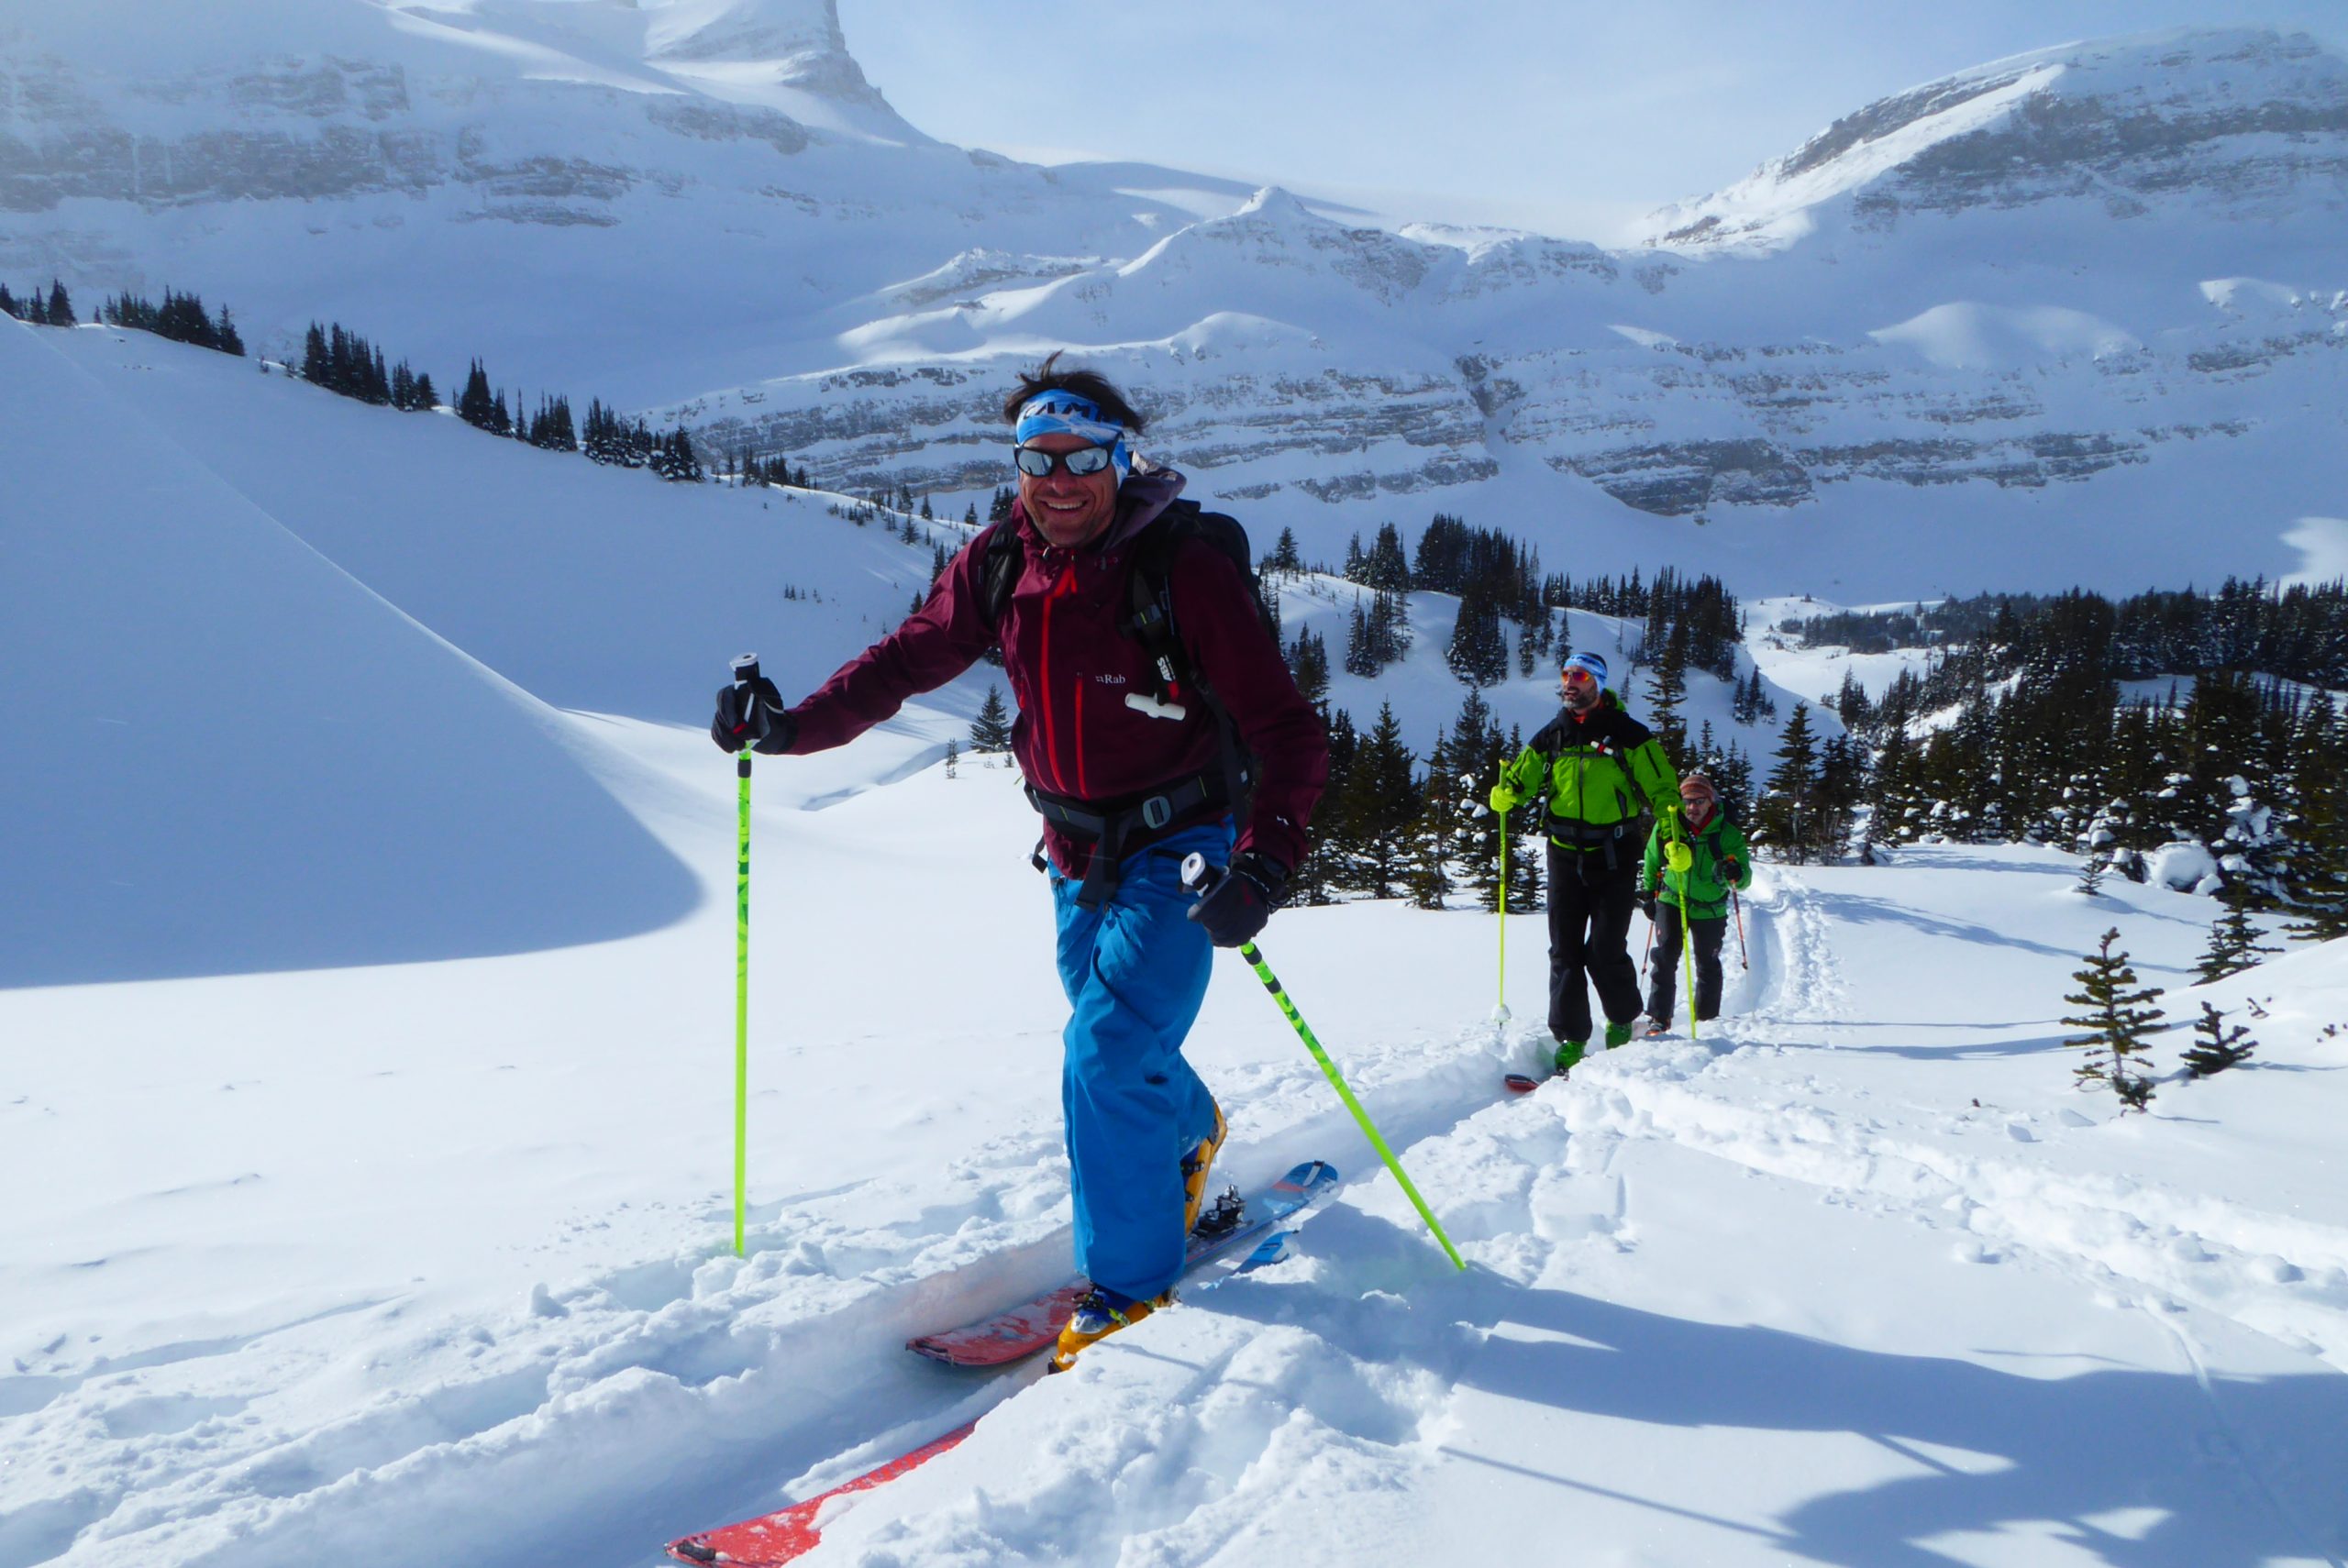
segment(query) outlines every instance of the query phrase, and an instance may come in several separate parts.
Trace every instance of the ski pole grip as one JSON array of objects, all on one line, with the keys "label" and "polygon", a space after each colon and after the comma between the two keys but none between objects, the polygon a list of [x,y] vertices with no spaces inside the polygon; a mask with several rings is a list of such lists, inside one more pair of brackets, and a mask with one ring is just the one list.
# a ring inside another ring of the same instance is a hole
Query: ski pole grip
[{"label": "ski pole grip", "polygon": [[740,686],[755,681],[759,676],[759,657],[754,653],[747,653],[735,657],[731,662],[734,684]]},{"label": "ski pole grip", "polygon": [[1220,869],[1212,866],[1201,853],[1193,852],[1185,857],[1180,867],[1180,880],[1184,886],[1202,895],[1213,890],[1223,876]]}]

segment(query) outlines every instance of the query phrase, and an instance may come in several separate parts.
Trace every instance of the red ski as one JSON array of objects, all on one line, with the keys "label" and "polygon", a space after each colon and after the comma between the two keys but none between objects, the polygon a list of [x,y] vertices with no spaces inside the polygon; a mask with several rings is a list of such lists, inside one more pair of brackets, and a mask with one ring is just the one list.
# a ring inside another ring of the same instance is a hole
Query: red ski
[{"label": "red ski", "polygon": [[[1279,1259],[1295,1225],[1333,1196],[1340,1181],[1336,1170],[1316,1160],[1296,1166],[1264,1193],[1243,1206],[1235,1194],[1216,1206],[1229,1220],[1191,1238],[1182,1280],[1196,1289]],[[973,1421],[825,1493],[772,1513],[669,1542],[667,1552],[681,1562],[737,1568],[772,1568],[793,1562],[820,1542],[814,1518],[830,1498],[885,1485],[959,1444],[975,1428]],[[911,1342],[911,1348],[935,1359],[980,1367],[1007,1364],[1051,1345],[1087,1286],[1078,1280],[1030,1303],[975,1324]]]},{"label": "red ski", "polygon": [[[1235,1273],[1276,1259],[1286,1231],[1335,1193],[1339,1178],[1336,1170],[1323,1161],[1298,1165],[1266,1191],[1240,1205],[1235,1220],[1217,1228],[1206,1218],[1191,1238],[1180,1283],[1199,1285],[1201,1274],[1228,1261]],[[1080,1278],[1036,1299],[974,1323],[911,1340],[907,1347],[926,1357],[959,1366],[986,1367],[1006,1365],[1051,1347],[1089,1286]]]},{"label": "red ski", "polygon": [[708,1531],[690,1535],[669,1543],[666,1551],[677,1561],[698,1565],[725,1564],[739,1568],[778,1568],[813,1550],[821,1539],[813,1520],[825,1504],[834,1497],[879,1486],[905,1474],[960,1443],[975,1428],[973,1421],[828,1491],[777,1512]]}]

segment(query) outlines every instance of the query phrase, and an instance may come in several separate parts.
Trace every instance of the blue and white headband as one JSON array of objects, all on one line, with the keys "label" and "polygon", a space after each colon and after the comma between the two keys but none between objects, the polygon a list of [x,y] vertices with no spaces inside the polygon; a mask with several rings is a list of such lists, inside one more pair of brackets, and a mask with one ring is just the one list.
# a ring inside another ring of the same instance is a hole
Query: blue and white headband
[{"label": "blue and white headband", "polygon": [[1607,663],[1599,654],[1584,650],[1574,654],[1563,662],[1560,670],[1579,668],[1591,675],[1601,689],[1606,686],[1609,672]]},{"label": "blue and white headband", "polygon": [[1133,460],[1125,441],[1124,427],[1103,418],[1101,408],[1091,400],[1063,388],[1044,392],[1021,407],[1014,427],[1014,444],[1022,447],[1039,436],[1067,433],[1111,448],[1111,459],[1121,485],[1130,473]]}]

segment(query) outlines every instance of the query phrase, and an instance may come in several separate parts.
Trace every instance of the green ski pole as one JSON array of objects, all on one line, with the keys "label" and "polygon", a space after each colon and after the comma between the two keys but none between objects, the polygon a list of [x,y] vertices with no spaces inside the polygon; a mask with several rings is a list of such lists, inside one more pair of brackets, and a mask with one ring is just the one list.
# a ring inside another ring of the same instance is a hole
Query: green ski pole
[{"label": "green ski pole", "polygon": [[1700,1037],[1700,1027],[1695,999],[1693,970],[1693,951],[1694,942],[1691,920],[1687,907],[1689,898],[1684,887],[1680,920],[1682,931],[1686,999],[1691,1043]]},{"label": "green ski pole", "polygon": [[[747,745],[737,756],[737,888],[734,1157],[735,1212],[734,1244],[737,1257],[745,1255],[747,1137],[748,938],[751,822],[751,752]],[[735,659],[732,666],[737,688],[748,685],[759,676],[757,655],[747,654]]]},{"label": "green ski pole", "polygon": [[1509,824],[1508,812],[1499,813],[1499,886],[1498,889],[1499,932],[1499,996],[1493,1016],[1496,1022],[1506,1023],[1511,1016],[1505,999],[1505,958],[1509,883],[1508,870]]},{"label": "green ski pole", "polygon": [[[1236,949],[1268,991],[1322,1069],[1365,1135],[1455,1265],[1464,1272],[1466,1264],[1368,1115],[1292,1002],[1253,942],[1245,942]],[[1224,872],[1208,865],[1203,856],[1195,853],[1186,857],[1181,869],[1183,884],[1203,894],[1211,890]]]},{"label": "green ski pole", "polygon": [[1693,865],[1692,851],[1688,845],[1683,832],[1674,816],[1674,838],[1665,850],[1668,871],[1680,877],[1680,899],[1678,910],[1683,952],[1684,997],[1691,1042],[1699,1038],[1700,1029],[1696,1012],[1693,969],[1693,951],[1694,940],[1690,910]]}]

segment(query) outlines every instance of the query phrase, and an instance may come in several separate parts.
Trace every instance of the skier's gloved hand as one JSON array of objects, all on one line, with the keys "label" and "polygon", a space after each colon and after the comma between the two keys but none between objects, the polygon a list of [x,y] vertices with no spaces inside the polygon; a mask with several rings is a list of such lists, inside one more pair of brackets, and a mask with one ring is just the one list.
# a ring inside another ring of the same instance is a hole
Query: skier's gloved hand
[{"label": "skier's gloved hand", "polygon": [[1642,913],[1651,924],[1657,919],[1657,901],[1656,894],[1652,891],[1643,893],[1638,901],[1638,906]]},{"label": "skier's gloved hand", "polygon": [[1728,881],[1733,885],[1740,888],[1744,885],[1744,875],[1742,864],[1735,856],[1722,856],[1721,862],[1722,871]]},{"label": "skier's gloved hand", "polygon": [[1250,849],[1234,856],[1226,873],[1188,911],[1188,917],[1202,926],[1215,947],[1237,947],[1255,939],[1285,893],[1288,868],[1268,856]]},{"label": "skier's gloved hand", "polygon": [[1520,802],[1521,798],[1517,792],[1505,779],[1493,785],[1489,796],[1489,805],[1494,812],[1504,813],[1512,809]]},{"label": "skier's gloved hand", "polygon": [[737,753],[747,745],[761,754],[773,755],[787,751],[795,736],[796,725],[771,680],[760,674],[748,683],[723,687],[716,695],[716,710],[711,729],[712,739],[724,752]]}]

